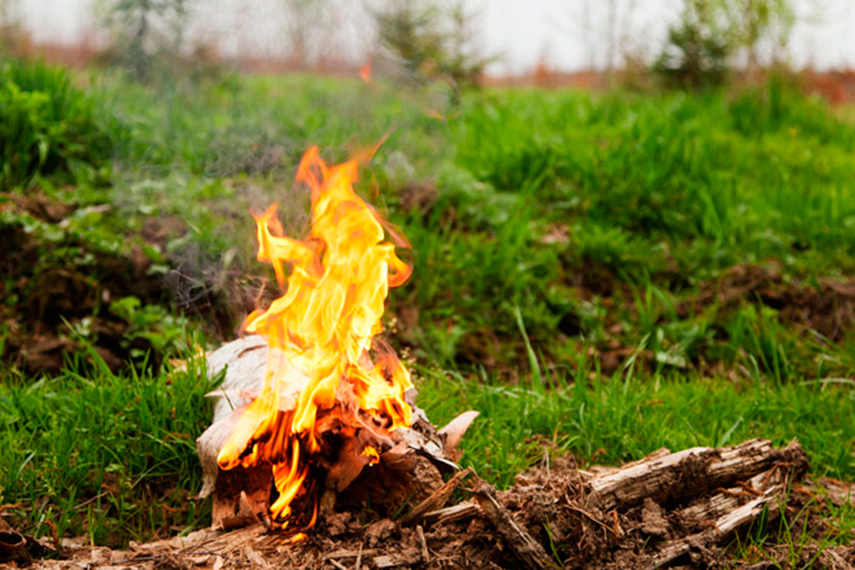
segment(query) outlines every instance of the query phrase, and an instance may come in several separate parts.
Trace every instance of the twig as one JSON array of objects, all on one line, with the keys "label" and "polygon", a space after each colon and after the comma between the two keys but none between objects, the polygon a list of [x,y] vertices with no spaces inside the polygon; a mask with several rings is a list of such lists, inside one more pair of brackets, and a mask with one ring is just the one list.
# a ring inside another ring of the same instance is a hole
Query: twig
[{"label": "twig", "polygon": [[426,565],[429,561],[430,556],[423,529],[421,525],[417,525],[416,530],[419,541],[421,546],[422,562]]},{"label": "twig", "polygon": [[354,566],[354,570],[359,570],[360,568],[363,551],[364,542],[361,542]]},{"label": "twig", "polygon": [[427,513],[443,507],[450,497],[453,492],[460,484],[464,479],[473,473],[472,468],[468,468],[456,474],[438,489],[411,510],[412,511],[401,520],[401,524],[406,524],[421,518]]},{"label": "twig", "polygon": [[77,510],[92,503],[105,496],[111,493],[109,491],[105,491],[71,508],[70,510]]}]

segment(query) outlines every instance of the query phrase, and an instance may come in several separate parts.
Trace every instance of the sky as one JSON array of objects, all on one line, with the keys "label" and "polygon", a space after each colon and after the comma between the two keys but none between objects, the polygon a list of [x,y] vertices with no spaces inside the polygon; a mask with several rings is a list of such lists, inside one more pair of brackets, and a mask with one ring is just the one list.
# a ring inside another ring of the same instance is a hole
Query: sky
[{"label": "sky", "polygon": [[[480,17],[474,22],[475,40],[484,53],[500,55],[489,71],[498,74],[522,73],[542,62],[554,69],[566,71],[606,66],[611,56],[616,62],[622,50],[651,55],[662,45],[668,23],[673,22],[679,13],[680,0],[466,0],[466,5]],[[289,0],[192,0],[195,6],[191,20],[190,35],[215,45],[223,55],[282,56],[287,15],[283,7]],[[821,69],[855,67],[855,0],[794,0],[798,15],[788,54],[791,63],[797,67],[812,65]],[[15,10],[36,41],[73,43],[96,29],[95,5],[101,0],[1,0],[16,3]],[[335,31],[332,38],[317,39],[323,46],[332,43],[336,49],[360,58],[367,51],[371,37],[368,10],[382,0],[332,0],[340,8],[318,15],[324,27]],[[609,18],[609,5],[616,5],[616,18]],[[620,42],[609,42],[610,37],[620,37]]]}]

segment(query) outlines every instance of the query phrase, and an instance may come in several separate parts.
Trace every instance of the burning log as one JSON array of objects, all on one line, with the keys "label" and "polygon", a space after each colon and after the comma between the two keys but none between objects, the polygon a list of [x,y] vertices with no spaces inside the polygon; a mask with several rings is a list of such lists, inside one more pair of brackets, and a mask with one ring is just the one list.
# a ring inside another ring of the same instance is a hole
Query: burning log
[{"label": "burning log", "polygon": [[[212,424],[197,440],[197,449],[203,473],[203,485],[197,498],[202,499],[214,492],[213,529],[227,529],[257,522],[271,525],[267,512],[272,483],[272,474],[263,468],[240,468],[225,471],[219,467],[217,457],[239,418],[261,388],[269,349],[263,338],[250,336],[226,344],[207,356],[207,371],[213,378],[225,371],[223,384],[209,395],[214,401],[214,418]],[[399,430],[393,435],[397,443],[379,456],[379,462],[370,465],[370,473],[365,478],[354,477],[352,472],[369,466],[352,447],[343,441],[338,457],[339,465],[326,463],[328,472],[326,501],[331,501],[351,484],[347,496],[337,499],[341,506],[357,504],[367,499],[374,505],[386,506],[393,512],[408,499],[416,503],[425,499],[443,486],[441,473],[456,469],[457,445],[478,413],[466,411],[439,431],[435,430],[421,410],[412,403],[415,420],[410,428]],[[318,439],[325,439],[325,432],[334,431],[335,418],[317,423]],[[320,507],[329,512],[333,505],[322,501]],[[377,440],[370,440],[366,445],[382,446]],[[414,389],[406,399],[413,402]]]}]

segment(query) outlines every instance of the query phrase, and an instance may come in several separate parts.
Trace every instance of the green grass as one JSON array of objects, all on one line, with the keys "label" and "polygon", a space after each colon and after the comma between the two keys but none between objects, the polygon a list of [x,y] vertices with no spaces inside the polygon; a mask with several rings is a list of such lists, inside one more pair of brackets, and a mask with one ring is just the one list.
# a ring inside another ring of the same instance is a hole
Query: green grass
[{"label": "green grass", "polygon": [[[809,455],[814,474],[849,479],[855,476],[855,461],[851,452],[855,430],[855,396],[850,386],[811,382],[771,385],[750,382],[738,385],[720,378],[632,378],[630,374],[613,378],[575,379],[546,371],[542,383],[535,379],[510,387],[490,378],[465,377],[437,369],[417,369],[419,403],[439,426],[469,408],[481,413],[462,442],[463,463],[502,488],[510,485],[518,472],[549,457],[570,452],[582,461],[610,464],[641,457],[663,446],[675,450],[693,446],[734,444],[751,437],[765,437],[782,446],[797,437]],[[126,540],[162,536],[207,524],[210,507],[187,501],[199,490],[201,473],[195,451],[195,437],[207,427],[209,410],[202,396],[214,384],[198,369],[156,377],[115,375],[96,364],[95,369],[72,365],[62,376],[32,383],[10,377],[0,388],[2,435],[0,461],[9,467],[0,480],[0,497],[4,503],[22,503],[16,523],[27,532],[49,535],[51,522],[61,535],[87,535],[94,544],[122,545]]]},{"label": "green grass", "polygon": [[677,450],[695,446],[723,446],[754,437],[767,438],[782,446],[796,437],[808,453],[814,473],[851,480],[855,472],[855,457],[851,454],[855,431],[855,396],[848,385],[802,383],[774,386],[752,382],[736,385],[722,378],[604,378],[598,375],[592,380],[562,378],[561,374],[547,378],[548,389],[533,379],[524,385],[508,386],[494,381],[450,376],[438,371],[426,371],[419,385],[419,403],[439,426],[468,408],[482,413],[463,441],[464,464],[473,466],[478,473],[503,486],[512,484],[514,475],[549,454],[570,452],[585,464],[591,460],[608,465],[639,458],[661,447]]},{"label": "green grass", "polygon": [[[278,200],[288,233],[305,231],[307,195],[291,183],[298,158],[309,145],[318,144],[325,159],[335,162],[390,136],[362,172],[359,190],[410,238],[414,271],[411,283],[392,292],[388,310],[398,323],[390,342],[416,355],[419,403],[439,425],[468,408],[482,413],[463,442],[464,462],[501,487],[546,454],[573,453],[583,461],[618,463],[658,449],[733,443],[762,436],[783,444],[797,437],[808,452],[814,474],[855,478],[855,395],[855,333],[850,330],[828,339],[753,293],[696,307],[694,303],[738,266],[761,267],[780,276],[778,287],[820,288],[824,280],[851,277],[855,271],[855,127],[845,114],[779,80],[740,92],[645,94],[495,89],[466,95],[458,108],[438,88],[410,92],[379,80],[367,85],[353,78],[229,76],[219,81],[164,80],[156,88],[134,85],[107,71],[87,76],[94,130],[111,140],[111,157],[52,173],[42,169],[0,200],[0,229],[21,228],[41,244],[34,271],[59,265],[85,268],[92,251],[124,256],[139,248],[160,274],[175,269],[190,284],[169,291],[189,313],[196,297],[239,320],[243,306],[271,271],[255,261],[254,225],[249,213]],[[94,543],[112,544],[174,533],[208,522],[206,506],[185,501],[200,485],[194,442],[209,420],[203,394],[211,385],[199,371],[178,375],[143,367],[112,374],[86,353],[55,377],[27,377],[8,363],[0,369],[0,466],[0,503],[17,503],[14,521],[29,533],[87,534]],[[127,336],[148,339],[161,358],[202,342],[198,323],[179,319],[177,306],[147,305],[127,296],[99,309],[127,322]],[[3,201],[34,189],[80,208],[63,223],[51,223],[6,208]],[[140,237],[150,220],[171,221],[158,244]],[[0,345],[12,338],[17,322],[0,327]],[[6,290],[27,291],[18,277],[3,280]],[[2,316],[18,310],[18,299],[6,296]],[[210,347],[231,336],[230,326],[208,339]],[[755,551],[774,531],[766,528],[754,536]],[[61,334],[85,333],[81,320]],[[851,523],[851,513],[839,513],[839,525]]]},{"label": "green grass", "polygon": [[11,504],[10,510],[19,529],[32,534],[50,536],[52,526],[60,536],[87,536],[92,544],[122,546],[129,540],[171,535],[182,528],[207,524],[211,506],[187,501],[200,486],[201,474],[195,452],[195,440],[208,421],[209,407],[202,396],[215,384],[195,370],[180,375],[140,376],[133,373],[115,375],[93,354],[94,367],[83,361],[69,363],[64,373],[54,378],[26,379],[8,373],[0,387],[0,465],[0,504]]}]

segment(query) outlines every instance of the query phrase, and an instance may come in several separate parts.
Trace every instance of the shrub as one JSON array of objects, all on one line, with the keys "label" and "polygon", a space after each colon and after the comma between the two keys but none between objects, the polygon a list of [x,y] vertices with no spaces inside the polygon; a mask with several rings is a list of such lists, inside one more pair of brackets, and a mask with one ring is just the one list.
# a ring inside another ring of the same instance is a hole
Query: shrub
[{"label": "shrub", "polygon": [[443,78],[458,89],[477,87],[484,70],[494,58],[481,56],[470,41],[473,35],[472,22],[474,15],[466,11],[461,1],[444,10],[431,0],[405,0],[394,4],[389,9],[375,13],[380,43],[398,59],[409,74],[409,78],[419,83]]},{"label": "shrub", "polygon": [[27,184],[38,174],[70,172],[74,162],[81,162],[96,166],[106,157],[109,149],[108,138],[95,122],[93,102],[80,90],[73,86],[70,76],[66,70],[37,63],[8,60],[0,64],[0,129],[0,188],[4,189]]},{"label": "shrub", "polygon": [[679,23],[670,27],[666,45],[654,64],[653,71],[660,76],[672,87],[699,89],[721,85],[725,81],[727,73],[728,44],[722,37],[708,16],[706,11],[687,6]]}]

